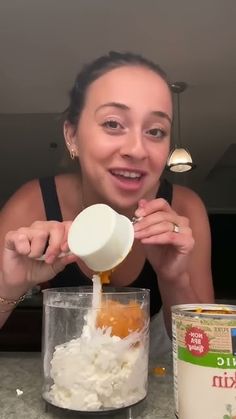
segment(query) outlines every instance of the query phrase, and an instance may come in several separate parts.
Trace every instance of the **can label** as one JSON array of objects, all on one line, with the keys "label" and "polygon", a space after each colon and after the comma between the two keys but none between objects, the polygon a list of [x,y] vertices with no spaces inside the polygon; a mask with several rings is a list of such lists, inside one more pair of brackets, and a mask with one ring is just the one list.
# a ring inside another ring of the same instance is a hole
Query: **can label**
[{"label": "can label", "polygon": [[182,310],[181,313],[172,312],[173,326],[173,345],[175,398],[176,412],[179,419],[236,419],[236,317],[233,319],[226,315],[220,316],[216,318],[213,316],[190,316]]}]

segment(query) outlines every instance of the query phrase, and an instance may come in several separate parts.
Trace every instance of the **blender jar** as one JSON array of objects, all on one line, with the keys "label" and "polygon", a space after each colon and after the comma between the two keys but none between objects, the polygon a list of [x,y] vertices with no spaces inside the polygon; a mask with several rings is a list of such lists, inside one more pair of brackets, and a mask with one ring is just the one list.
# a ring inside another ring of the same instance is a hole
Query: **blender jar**
[{"label": "blender jar", "polygon": [[100,300],[94,305],[93,287],[88,287],[48,289],[43,291],[43,371],[44,375],[43,398],[50,404],[61,408],[85,412],[94,412],[114,410],[132,406],[145,398],[147,393],[149,338],[149,290],[132,288],[117,288],[106,286],[101,294]]}]

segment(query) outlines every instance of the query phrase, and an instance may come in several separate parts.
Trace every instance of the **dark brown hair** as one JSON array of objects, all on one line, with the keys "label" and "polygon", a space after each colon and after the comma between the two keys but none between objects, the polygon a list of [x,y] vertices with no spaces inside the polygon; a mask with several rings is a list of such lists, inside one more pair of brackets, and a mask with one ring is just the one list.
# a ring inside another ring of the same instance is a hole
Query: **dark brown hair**
[{"label": "dark brown hair", "polygon": [[128,52],[123,53],[111,51],[106,55],[100,57],[83,67],[81,71],[77,76],[73,87],[70,92],[70,102],[68,107],[65,112],[65,119],[69,121],[73,125],[77,124],[84,105],[87,90],[91,83],[109,71],[124,66],[132,65],[135,66],[143,66],[155,72],[169,85],[166,73],[156,64],[150,60],[145,58],[141,55]]}]

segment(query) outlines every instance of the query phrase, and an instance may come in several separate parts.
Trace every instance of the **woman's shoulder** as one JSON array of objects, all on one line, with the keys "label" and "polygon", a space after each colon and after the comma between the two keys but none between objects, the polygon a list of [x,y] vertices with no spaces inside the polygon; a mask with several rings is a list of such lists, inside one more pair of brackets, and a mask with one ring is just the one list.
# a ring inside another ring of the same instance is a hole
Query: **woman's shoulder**
[{"label": "woman's shoulder", "polygon": [[11,196],[5,204],[3,208],[3,211],[7,210],[8,212],[12,208],[16,208],[17,212],[23,211],[27,213],[31,213],[35,211],[37,213],[41,214],[42,210],[42,202],[40,194],[40,189],[38,179],[34,179],[25,183],[16,190]]},{"label": "woman's shoulder", "polygon": [[184,215],[189,217],[190,215],[195,214],[201,214],[199,213],[205,214],[206,210],[205,205],[200,196],[193,190],[187,187],[179,185],[173,184],[173,195],[172,206],[174,210],[180,214]]},{"label": "woman's shoulder", "polygon": [[45,214],[38,180],[34,179],[25,183],[10,197],[1,210],[0,215],[0,219],[1,231],[6,232],[10,230],[14,230],[22,226],[29,226],[33,222],[37,220],[45,220]]},{"label": "woman's shoulder", "polygon": [[[27,226],[38,220],[45,221],[46,217],[44,204],[40,186],[39,179],[36,178],[25,183],[17,189],[3,206],[0,213],[0,223],[5,226],[7,230],[17,228],[22,225]],[[76,206],[78,199],[78,195],[76,191],[79,187],[78,177],[74,174],[69,174],[64,174],[55,176],[55,182],[60,204],[70,219],[74,218],[70,214],[73,208],[76,214]]]}]

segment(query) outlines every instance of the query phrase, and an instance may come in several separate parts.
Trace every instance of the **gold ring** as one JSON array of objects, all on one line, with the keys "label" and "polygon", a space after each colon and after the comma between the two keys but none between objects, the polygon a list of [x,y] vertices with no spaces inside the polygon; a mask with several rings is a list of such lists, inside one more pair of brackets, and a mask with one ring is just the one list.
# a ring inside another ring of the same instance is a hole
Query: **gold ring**
[{"label": "gold ring", "polygon": [[179,233],[180,229],[178,225],[175,223],[173,223],[173,232],[178,233]]}]

